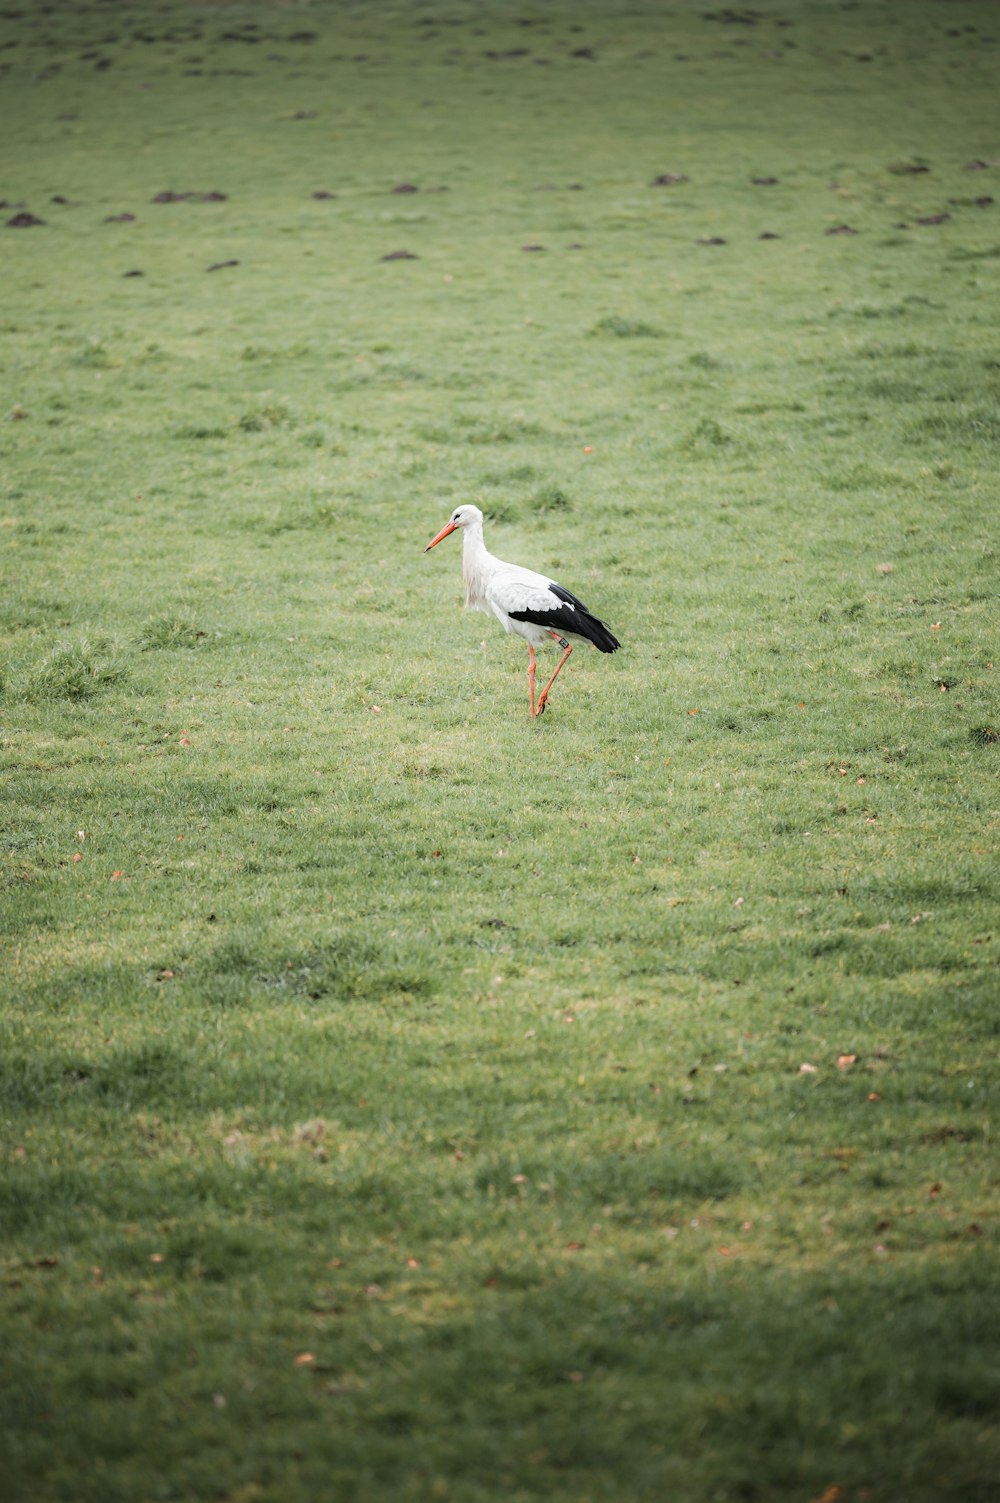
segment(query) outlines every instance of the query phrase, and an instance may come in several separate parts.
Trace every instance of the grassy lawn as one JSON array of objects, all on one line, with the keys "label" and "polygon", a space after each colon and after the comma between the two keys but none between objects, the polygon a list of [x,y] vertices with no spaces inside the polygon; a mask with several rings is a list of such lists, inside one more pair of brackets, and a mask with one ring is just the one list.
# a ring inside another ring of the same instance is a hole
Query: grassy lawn
[{"label": "grassy lawn", "polygon": [[[997,579],[1000,430],[1000,13],[984,0],[765,0],[758,6],[512,0],[248,5],[11,2],[0,13],[0,765],[2,769],[0,1056],[0,1491],[16,1503],[486,1503],[497,1498],[558,1503],[987,1503],[1000,1473],[998,1170],[991,1110],[998,1072]],[[575,589],[623,641],[614,658],[578,649],[531,723],[523,644],[463,607],[458,539],[421,551],[462,500],[487,513],[487,546]]]}]

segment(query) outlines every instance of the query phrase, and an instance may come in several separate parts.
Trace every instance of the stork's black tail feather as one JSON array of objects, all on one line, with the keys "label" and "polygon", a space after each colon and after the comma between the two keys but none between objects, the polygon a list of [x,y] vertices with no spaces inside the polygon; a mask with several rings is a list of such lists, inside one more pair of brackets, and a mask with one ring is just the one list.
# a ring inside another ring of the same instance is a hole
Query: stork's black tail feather
[{"label": "stork's black tail feather", "polygon": [[572,629],[578,634],[590,640],[597,649],[604,653],[613,653],[620,647],[620,643],[601,620],[588,612],[578,609],[575,614],[576,618]]},{"label": "stork's black tail feather", "polygon": [[590,612],[580,599],[564,587],[554,583],[550,587],[555,595],[572,607],[574,619],[571,630],[591,641],[598,650],[605,653],[611,653],[617,650],[621,645],[604,623]]}]

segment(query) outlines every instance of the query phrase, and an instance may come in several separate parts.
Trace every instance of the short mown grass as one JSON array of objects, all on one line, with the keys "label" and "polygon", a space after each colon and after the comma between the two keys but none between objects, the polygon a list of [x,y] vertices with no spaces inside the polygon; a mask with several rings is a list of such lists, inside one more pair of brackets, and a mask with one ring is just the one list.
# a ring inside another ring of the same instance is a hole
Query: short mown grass
[{"label": "short mown grass", "polygon": [[[67,2],[0,15],[4,293],[0,319],[0,559],[3,1003],[0,1007],[0,1491],[36,1503],[123,1503],[164,1498],[249,1503],[648,1499],[986,1503],[997,1475],[997,1178],[991,1105],[997,1082],[997,445],[1000,428],[998,28],[987,4],[674,6],[386,4],[84,6]],[[575,652],[541,721],[528,721],[524,647],[462,608],[457,542],[421,550],[460,500],[483,507],[493,550],[563,579],[623,640],[614,658]]]}]

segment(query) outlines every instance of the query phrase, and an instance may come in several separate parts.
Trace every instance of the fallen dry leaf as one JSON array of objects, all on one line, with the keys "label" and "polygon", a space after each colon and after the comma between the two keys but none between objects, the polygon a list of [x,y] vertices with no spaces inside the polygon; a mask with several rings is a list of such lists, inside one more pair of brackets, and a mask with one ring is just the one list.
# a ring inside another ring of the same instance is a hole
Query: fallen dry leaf
[{"label": "fallen dry leaf", "polygon": [[837,1068],[841,1070],[849,1069],[852,1065],[856,1063],[858,1056],[855,1054],[843,1054],[837,1057]]},{"label": "fallen dry leaf", "polygon": [[304,1352],[295,1356],[293,1360],[293,1365],[300,1367],[306,1367],[314,1364],[316,1360],[315,1355],[310,1352]]},{"label": "fallen dry leaf", "polygon": [[803,1062],[799,1067],[799,1073],[807,1074],[818,1073],[818,1067],[808,1062]]}]

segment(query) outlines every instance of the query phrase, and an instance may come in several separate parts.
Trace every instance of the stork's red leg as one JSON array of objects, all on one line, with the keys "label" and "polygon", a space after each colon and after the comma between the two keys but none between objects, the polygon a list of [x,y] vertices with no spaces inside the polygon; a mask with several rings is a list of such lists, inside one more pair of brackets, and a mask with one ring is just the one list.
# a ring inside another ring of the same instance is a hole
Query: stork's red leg
[{"label": "stork's red leg", "polygon": [[[548,693],[560,671],[566,662],[573,649],[572,644],[566,643],[563,655],[550,679],[543,690],[537,702],[537,707],[532,711],[535,716],[540,716],[546,706]],[[556,640],[564,641],[563,639],[556,637]],[[553,637],[557,635],[552,632]]]},{"label": "stork's red leg", "polygon": [[534,652],[532,644],[529,642],[529,668],[528,672],[530,701],[530,714],[533,719],[536,713],[535,706],[535,696],[534,689],[536,665]]}]

